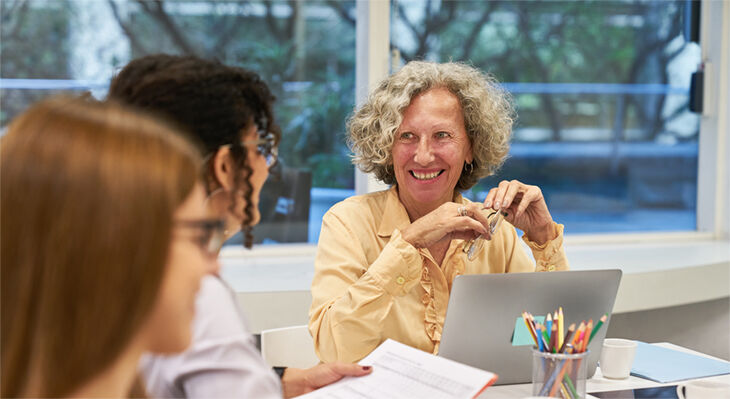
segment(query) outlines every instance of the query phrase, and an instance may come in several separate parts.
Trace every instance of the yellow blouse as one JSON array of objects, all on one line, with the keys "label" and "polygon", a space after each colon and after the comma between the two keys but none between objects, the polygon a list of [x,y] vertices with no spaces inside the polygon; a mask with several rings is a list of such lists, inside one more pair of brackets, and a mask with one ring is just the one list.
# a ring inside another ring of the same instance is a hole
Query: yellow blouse
[{"label": "yellow blouse", "polygon": [[[386,339],[390,338],[431,353],[437,353],[453,279],[460,274],[476,274],[566,270],[569,266],[563,248],[563,225],[557,225],[559,237],[540,246],[522,237],[531,249],[537,263],[537,267],[520,246],[515,228],[504,220],[491,240],[487,241],[474,260],[469,261],[462,250],[466,240],[452,239],[440,268],[427,249],[417,249],[402,239],[400,231],[411,223],[394,187],[388,190],[349,198],[333,206],[324,216],[315,263],[315,272],[311,289],[313,300],[309,315],[309,329],[313,337],[317,354],[323,362],[341,361],[358,362]],[[470,202],[458,195],[455,202],[466,203]]]}]

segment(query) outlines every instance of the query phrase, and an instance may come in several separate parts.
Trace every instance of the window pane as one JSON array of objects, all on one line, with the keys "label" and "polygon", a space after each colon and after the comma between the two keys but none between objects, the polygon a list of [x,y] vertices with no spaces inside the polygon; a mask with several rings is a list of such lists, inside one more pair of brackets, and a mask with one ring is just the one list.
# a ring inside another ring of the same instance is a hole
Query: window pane
[{"label": "window pane", "polygon": [[483,201],[487,190],[503,179],[514,179],[539,186],[543,191],[554,219],[565,224],[567,233],[696,230],[697,165],[699,118],[687,109],[690,75],[700,63],[700,47],[684,39],[690,8],[689,1],[599,1],[595,2],[543,1],[486,2],[476,1],[398,1],[392,7],[391,44],[399,51],[402,63],[414,59],[465,61],[493,74],[513,95],[518,114],[509,158],[497,175],[485,179],[465,195]]},{"label": "window pane", "polygon": [[354,172],[344,140],[345,119],[354,106],[355,58],[355,1],[266,2],[262,1],[166,1],[162,2],[115,0],[31,1],[2,0],[2,85],[2,127],[34,101],[68,87],[77,91],[89,89],[99,98],[103,97],[113,72],[134,58],[153,53],[193,54],[252,69],[262,75],[277,97],[275,111],[284,135],[280,150],[280,166],[274,171],[262,194],[261,204],[263,219],[254,231],[258,242],[317,242],[322,214],[335,202],[354,193]]}]

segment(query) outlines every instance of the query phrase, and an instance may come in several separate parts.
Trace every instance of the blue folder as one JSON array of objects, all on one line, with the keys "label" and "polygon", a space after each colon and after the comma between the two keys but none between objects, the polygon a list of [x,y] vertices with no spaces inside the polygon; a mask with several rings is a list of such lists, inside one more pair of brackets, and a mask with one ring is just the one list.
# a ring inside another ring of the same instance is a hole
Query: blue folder
[{"label": "blue folder", "polygon": [[730,362],[712,359],[654,345],[638,342],[636,353],[631,373],[632,375],[661,383],[666,383],[725,374],[730,374]]}]

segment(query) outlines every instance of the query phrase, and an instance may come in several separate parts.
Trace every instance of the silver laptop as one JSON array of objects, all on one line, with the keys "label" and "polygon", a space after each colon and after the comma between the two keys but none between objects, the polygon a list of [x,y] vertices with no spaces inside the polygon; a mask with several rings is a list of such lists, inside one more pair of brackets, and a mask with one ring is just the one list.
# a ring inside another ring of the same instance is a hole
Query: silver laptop
[{"label": "silver laptop", "polygon": [[583,320],[593,319],[595,324],[603,314],[608,313],[609,317],[588,346],[588,378],[594,374],[610,319],[622,273],[619,269],[605,270],[469,275],[457,276],[453,283],[438,355],[498,374],[497,384],[527,383],[531,381],[532,363],[532,345],[513,346],[512,339],[517,319],[525,310],[536,316],[544,316],[562,306],[564,311],[566,327],[572,323],[578,324]]}]

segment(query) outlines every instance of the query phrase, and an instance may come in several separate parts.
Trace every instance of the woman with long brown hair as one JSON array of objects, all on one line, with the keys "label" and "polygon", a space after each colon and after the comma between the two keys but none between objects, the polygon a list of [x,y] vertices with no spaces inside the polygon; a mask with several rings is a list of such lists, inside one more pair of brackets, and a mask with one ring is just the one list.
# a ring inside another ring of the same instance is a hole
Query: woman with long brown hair
[{"label": "woman with long brown hair", "polygon": [[1,216],[1,321],[2,397],[120,397],[128,395],[136,377],[138,362],[143,352],[172,353],[184,350],[190,344],[195,295],[205,272],[218,266],[210,252],[211,240],[223,224],[206,216],[203,186],[197,182],[200,159],[194,147],[169,128],[117,105],[59,97],[37,104],[13,121],[1,143],[0,172]]}]

